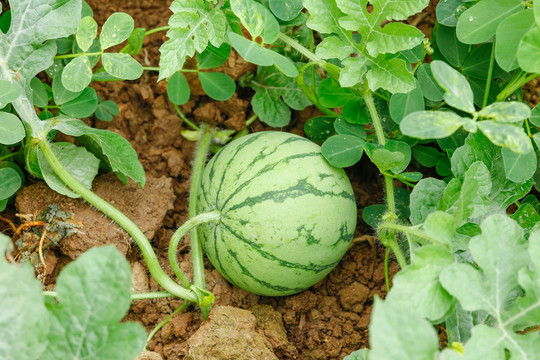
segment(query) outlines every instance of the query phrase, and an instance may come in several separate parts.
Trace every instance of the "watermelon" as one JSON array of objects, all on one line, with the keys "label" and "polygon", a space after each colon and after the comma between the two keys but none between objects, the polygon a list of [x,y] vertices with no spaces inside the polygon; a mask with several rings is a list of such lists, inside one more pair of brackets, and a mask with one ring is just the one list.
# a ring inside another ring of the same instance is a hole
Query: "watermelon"
[{"label": "watermelon", "polygon": [[330,166],[322,155],[319,146],[307,139],[293,134],[280,132],[259,132],[235,140],[220,150],[209,162],[203,172],[197,207],[199,213],[217,210],[221,212],[220,222],[203,224],[197,229],[203,249],[214,267],[230,282],[241,288],[256,294],[271,296],[291,295],[306,289],[324,278],[338,263],[350,245],[356,227],[357,213],[356,202],[350,182],[344,171]]}]

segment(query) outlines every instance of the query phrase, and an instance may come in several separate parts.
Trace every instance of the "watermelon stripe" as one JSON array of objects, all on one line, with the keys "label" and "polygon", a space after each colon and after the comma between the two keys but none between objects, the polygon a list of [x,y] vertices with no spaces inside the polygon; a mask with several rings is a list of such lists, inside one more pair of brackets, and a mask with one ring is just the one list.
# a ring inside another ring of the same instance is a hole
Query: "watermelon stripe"
[{"label": "watermelon stripe", "polygon": [[[257,140],[263,134],[262,132],[257,135],[254,135],[245,141],[236,148],[234,154],[229,155],[229,159],[227,163],[224,167],[223,173],[221,175],[220,183],[217,191],[216,198],[216,206],[219,202],[219,196],[221,193],[222,186],[228,169],[229,169],[232,162],[235,161],[236,157],[240,151]],[[213,164],[213,166],[220,162],[216,159]],[[210,182],[213,180],[210,178]]]},{"label": "watermelon stripe", "polygon": [[280,203],[285,201],[290,198],[297,198],[306,195],[311,195],[319,197],[327,196],[336,197],[341,197],[350,200],[355,201],[354,195],[353,195],[346,191],[342,191],[341,193],[336,193],[328,191],[323,191],[317,188],[308,182],[307,178],[299,180],[297,184],[282,190],[274,190],[265,192],[260,195],[246,198],[243,202],[238,203],[226,210],[227,212],[236,210],[237,209],[246,206],[252,207],[260,202],[271,201]]},{"label": "watermelon stripe", "polygon": [[215,253],[215,257],[213,258],[217,259],[219,269],[218,270],[225,278],[230,279],[231,279],[229,275],[227,274],[226,267],[223,266],[219,253],[218,240],[218,233],[220,238],[220,242],[224,243],[221,238],[221,232],[218,232],[218,226],[216,226],[214,230],[214,244],[213,249]]},{"label": "watermelon stripe", "polygon": [[272,254],[262,250],[261,245],[246,239],[232,229],[224,223],[222,223],[223,228],[229,232],[239,240],[247,244],[264,258],[273,261],[277,261],[279,265],[283,267],[299,269],[316,273],[332,268],[339,262],[339,260],[330,264],[321,265],[311,264],[302,264],[290,262],[286,260],[281,259]]},{"label": "watermelon stripe", "polygon": [[312,233],[314,229],[307,229],[305,225],[301,225],[301,226],[297,228],[298,234],[298,238],[305,238],[306,240],[306,244],[309,245],[320,244],[321,240],[317,238],[314,237]]},{"label": "watermelon stripe", "polygon": [[217,208],[224,209],[228,202],[233,199],[236,194],[241,193],[241,191],[253,181],[262,175],[266,173],[275,169],[279,165],[284,163],[288,163],[292,160],[310,157],[316,157],[321,156],[320,152],[312,152],[308,153],[295,154],[287,157],[285,157],[274,163],[266,166],[249,179],[237,187],[235,191],[229,195],[229,196],[225,201],[222,206]]},{"label": "watermelon stripe", "polygon": [[[228,251],[230,256],[234,258],[237,264],[240,268],[242,270],[242,274],[249,277],[261,285],[265,287],[276,291],[285,292],[292,292],[297,293],[305,289],[301,287],[297,288],[292,288],[283,286],[275,285],[260,279],[251,274],[246,267],[244,267],[238,259],[237,253],[229,249]],[[244,285],[249,285],[248,283]]]},{"label": "watermelon stripe", "polygon": [[353,238],[354,234],[354,228],[352,233],[348,233],[348,226],[347,222],[343,222],[341,225],[340,230],[340,236],[337,240],[337,241],[330,245],[331,247],[335,247],[339,245],[342,242],[350,243],[348,242]]},{"label": "watermelon stripe", "polygon": [[304,138],[302,138],[292,137],[287,139],[281,143],[274,146],[271,152],[265,154],[263,150],[268,149],[268,146],[262,148],[258,155],[254,158],[253,159],[250,164],[246,166],[246,168],[250,168],[258,162],[274,154],[279,151],[283,151],[282,146],[291,143],[298,141],[306,141],[310,142],[310,141]]}]

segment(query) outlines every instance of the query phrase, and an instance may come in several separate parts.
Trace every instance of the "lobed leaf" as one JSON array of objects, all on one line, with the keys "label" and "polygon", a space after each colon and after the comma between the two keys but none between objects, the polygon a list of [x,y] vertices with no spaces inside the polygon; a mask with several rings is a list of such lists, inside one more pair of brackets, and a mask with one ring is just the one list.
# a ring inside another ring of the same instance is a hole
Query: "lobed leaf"
[{"label": "lobed leaf", "polygon": [[[323,39],[317,46],[315,50],[315,55],[322,59],[327,59],[336,58],[340,60],[343,60],[349,57],[354,51],[353,47],[347,43],[336,36],[330,36]],[[358,58],[352,58],[349,60],[356,59]]]},{"label": "lobed leaf", "polygon": [[406,93],[412,91],[415,85],[414,78],[407,68],[405,61],[398,58],[388,58],[379,56],[368,63],[371,68],[366,75],[369,87],[373,92],[380,88],[390,91],[392,93]]}]

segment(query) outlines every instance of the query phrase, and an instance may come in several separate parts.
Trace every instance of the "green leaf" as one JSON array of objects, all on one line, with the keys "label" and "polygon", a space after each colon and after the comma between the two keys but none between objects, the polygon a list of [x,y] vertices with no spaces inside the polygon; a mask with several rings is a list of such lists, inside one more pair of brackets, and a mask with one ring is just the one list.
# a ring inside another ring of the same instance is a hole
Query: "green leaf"
[{"label": "green leaf", "polygon": [[482,0],[464,12],[459,18],[457,24],[457,36],[460,41],[467,44],[475,44],[482,43],[488,40],[494,35],[499,24],[510,15],[520,11],[525,7],[521,0]]},{"label": "green leaf", "polygon": [[392,93],[406,93],[412,91],[415,85],[414,78],[408,69],[406,63],[402,59],[396,58],[387,59],[384,57],[379,56],[369,63],[371,68],[366,75],[369,87],[373,92],[380,88],[390,91]]},{"label": "green leaf", "polygon": [[2,13],[0,17],[0,31],[1,31],[5,34],[8,32],[11,24],[11,10],[7,10]]},{"label": "green leaf", "polygon": [[92,128],[88,126],[80,120],[67,118],[57,118],[52,128],[62,132],[67,135],[77,137],[79,142],[89,143],[93,146],[88,149],[102,160],[107,162],[113,172],[119,173],[126,177],[130,177],[142,187],[145,182],[145,175],[144,170],[138,160],[137,154],[128,141],[118,134],[110,131]]},{"label": "green leaf", "polygon": [[0,346],[0,359],[34,360],[43,359],[44,353],[47,346],[47,337],[49,332],[51,319],[44,305],[42,285],[34,276],[34,269],[29,263],[19,264],[11,264],[6,261],[4,256],[12,247],[11,239],[0,232],[0,295],[3,305],[0,311],[0,336],[2,346]]},{"label": "green leaf", "polygon": [[102,61],[105,71],[111,75],[115,76],[121,79],[128,80],[133,80],[137,79],[142,75],[143,69],[142,65],[128,54],[120,53],[104,53],[102,56]]},{"label": "green leaf", "polygon": [[145,28],[135,28],[131,34],[128,39],[128,43],[125,47],[120,50],[121,53],[126,53],[131,55],[135,55],[139,54],[143,46],[146,30]]},{"label": "green leaf", "polygon": [[[412,26],[399,22],[391,22],[382,27],[383,20],[405,20],[408,16],[413,15],[420,11],[428,5],[428,1],[424,0],[414,0],[406,2],[390,2],[383,0],[375,0],[369,2],[373,7],[372,12],[368,11],[367,4],[362,5],[356,1],[350,0],[337,0],[337,4],[340,10],[347,15],[339,18],[339,25],[348,30],[357,31],[362,35],[362,45],[368,52],[371,56],[375,57],[382,53],[395,53],[402,50],[410,49],[421,43],[424,36],[419,30]],[[338,33],[340,31],[331,31]]]},{"label": "green leaf", "polygon": [[272,60],[274,65],[284,74],[289,77],[296,78],[299,73],[296,67],[292,61],[288,58],[276,52],[269,50],[267,54]]},{"label": "green leaf", "polygon": [[119,109],[117,105],[114,101],[108,100],[107,101],[103,101],[99,102],[97,108],[95,112],[96,117],[100,120],[103,121],[108,121],[108,122],[112,121],[114,116],[118,116],[119,114]]},{"label": "green leaf", "polygon": [[364,140],[352,135],[334,135],[326,140],[321,147],[321,151],[324,156],[332,166],[343,168],[344,167],[348,167],[353,165],[359,161],[363,153]]},{"label": "green leaf", "polygon": [[468,218],[476,218],[485,214],[489,209],[490,202],[489,197],[492,187],[491,177],[488,169],[486,165],[479,160],[471,165],[465,174],[461,189],[461,191],[458,206],[454,216],[456,220],[456,225],[459,226],[463,225]]},{"label": "green leaf", "polygon": [[86,358],[129,360],[141,353],[144,348],[147,333],[140,324],[132,322],[120,322],[128,312],[131,301],[131,271],[127,261],[113,245],[91,249],[65,267],[58,277],[56,287],[58,295],[58,303],[51,302],[46,305],[52,315],[51,328],[49,335],[49,343],[44,360],[63,359],[72,357],[81,359]]},{"label": "green leaf", "polygon": [[491,140],[494,144],[502,147],[506,147],[515,152],[520,154],[524,154],[532,150],[532,145],[530,140],[522,128],[513,124],[498,123],[491,120],[478,122],[478,126],[484,135]]},{"label": "green leaf", "polygon": [[444,99],[449,105],[469,113],[473,113],[475,110],[473,102],[473,94],[469,84],[464,76],[442,61],[433,61],[431,64],[432,71],[435,78],[441,87],[445,90]]},{"label": "green leaf", "polygon": [[231,52],[231,47],[228,43],[223,43],[219,48],[212,45],[210,45],[201,53],[196,55],[197,62],[199,63],[198,66],[199,69],[208,69],[217,67],[225,63],[229,56]]},{"label": "green leaf", "polygon": [[202,87],[206,94],[212,98],[219,101],[224,101],[229,99],[233,95],[236,90],[236,85],[233,79],[224,73],[218,72],[199,72],[199,78],[201,82]]},{"label": "green leaf", "polygon": [[459,41],[456,36],[456,31],[455,27],[441,26],[438,29],[436,36],[436,40],[437,46],[440,51],[446,60],[449,64],[455,67],[460,67],[465,61],[469,52],[469,45],[464,44]]},{"label": "green leaf", "polygon": [[536,153],[533,149],[527,153],[523,154],[519,154],[512,151],[507,148],[502,148],[501,150],[503,158],[506,177],[513,182],[522,182],[531,179],[535,172],[538,166],[538,163]]},{"label": "green leaf", "polygon": [[[192,57],[196,52],[201,53],[205,50],[209,43],[218,48],[223,42],[227,33],[228,25],[227,20],[222,10],[212,6],[211,2],[199,0],[194,1],[188,0],[174,0],[171,5],[171,10],[173,14],[169,19],[169,24],[172,28],[167,33],[168,40],[160,47],[161,56],[159,65],[160,71],[158,81],[169,77],[178,71],[181,70],[187,57]],[[231,39],[231,44],[235,47]]]},{"label": "green leaf", "polygon": [[327,140],[330,136],[335,135],[334,126],[335,118],[326,116],[319,116],[309,119],[304,126],[304,132],[308,138],[317,143],[322,143]]},{"label": "green leaf", "polygon": [[358,56],[359,57],[348,58],[342,61],[343,68],[340,72],[339,78],[339,82],[342,87],[351,87],[359,83],[364,83],[364,76],[368,70],[367,65],[370,63],[366,57]]},{"label": "green leaf", "polygon": [[514,220],[524,229],[526,235],[528,235],[531,230],[540,222],[540,215],[535,207],[530,204],[526,203],[521,205],[511,217]]},{"label": "green leaf", "polygon": [[353,124],[347,121],[342,117],[338,117],[334,123],[334,128],[337,133],[343,135],[352,135],[366,140],[366,131],[364,126],[360,124]]},{"label": "green leaf", "polygon": [[15,100],[21,95],[22,91],[21,86],[17,83],[12,83],[6,80],[0,80],[0,108],[4,108],[7,105]]},{"label": "green leaf", "polygon": [[540,127],[540,106],[537,105],[532,109],[531,114],[529,119],[531,123],[535,126]]},{"label": "green leaf", "polygon": [[92,17],[88,16],[83,18],[82,18],[77,27],[76,38],[79,47],[84,51],[88,51],[93,42],[97,35],[97,23]]},{"label": "green leaf", "polygon": [[342,115],[344,119],[348,122],[352,124],[360,124],[365,125],[370,123],[371,119],[369,112],[366,107],[364,102],[361,98],[355,97],[347,102],[342,109]]},{"label": "green leaf", "polygon": [[269,6],[274,15],[280,19],[284,21],[290,21],[297,17],[300,12],[303,8],[302,1],[300,0],[269,0]]},{"label": "green leaf", "polygon": [[402,121],[404,117],[414,112],[421,111],[425,109],[424,98],[419,82],[416,86],[411,92],[405,93],[397,93],[392,95],[390,99],[389,108],[390,113],[392,120],[398,124]]},{"label": "green leaf", "polygon": [[[0,36],[0,63],[12,71],[16,71],[25,87],[37,73],[50,67],[53,63],[53,59],[56,54],[56,45],[54,41],[47,40],[65,37],[75,33],[77,25],[80,19],[81,9],[81,0],[50,1],[46,0],[20,0],[11,2],[11,26],[7,34]],[[11,80],[5,77],[9,72],[4,72],[0,76],[0,80]]]},{"label": "green leaf", "polygon": [[322,105],[330,108],[334,108],[339,107],[343,105],[355,97],[351,90],[341,87],[336,81],[331,78],[327,78],[320,82],[317,91],[317,95],[319,100]]},{"label": "green leaf", "polygon": [[352,46],[347,43],[336,36],[330,36],[323,39],[317,46],[315,50],[315,55],[322,59],[329,59],[336,58],[342,60],[348,58],[354,50]]},{"label": "green leaf", "polygon": [[517,53],[517,60],[519,65],[524,71],[529,72],[535,73],[540,72],[540,60],[538,57],[540,54],[540,28],[534,27],[526,33],[524,37],[520,41]]},{"label": "green leaf", "polygon": [[134,22],[133,18],[129,15],[125,13],[119,12],[115,12],[104,22],[101,33],[100,38],[101,49],[104,50],[115,45],[119,44],[128,39],[132,32],[134,28]]},{"label": "green leaf", "polygon": [[427,178],[419,181],[414,188],[410,197],[410,207],[411,213],[410,220],[413,225],[415,225],[423,223],[429,214],[433,212],[437,209],[437,205],[442,198],[443,192],[447,185],[444,181],[433,178]]},{"label": "green leaf", "polygon": [[0,144],[9,145],[13,145],[24,139],[26,135],[24,126],[23,125],[18,117],[10,113],[0,111]]},{"label": "green leaf", "polygon": [[[440,245],[428,245],[415,250],[412,256],[412,263],[397,274],[393,279],[392,289],[389,293],[386,299],[387,303],[397,306],[407,304],[407,310],[417,314],[434,322],[439,322],[447,316],[451,311],[455,301],[451,295],[443,288],[439,281],[439,276],[442,270],[455,262],[454,257],[448,248]],[[448,229],[442,228],[439,229],[439,237],[441,232],[454,232],[454,228],[448,223]]]},{"label": "green leaf", "polygon": [[425,167],[434,167],[440,158],[442,154],[436,149],[432,147],[428,146],[416,145],[418,146],[413,147],[412,152],[415,159],[421,165]]},{"label": "green leaf", "polygon": [[529,118],[531,115],[531,111],[530,107],[526,104],[521,102],[497,102],[490,105],[484,108],[478,112],[478,115],[484,117],[492,119],[496,122],[503,123],[516,123],[521,124],[523,120]]},{"label": "green leaf", "polygon": [[434,139],[443,138],[451,135],[461,127],[464,125],[464,119],[453,112],[447,111],[419,111],[408,115],[400,122],[400,129],[405,135],[422,139]]},{"label": "green leaf", "polygon": [[[62,84],[64,88],[71,92],[78,92],[82,91],[89,85],[92,80],[92,67],[88,57],[86,55],[82,55],[75,58],[68,64],[64,67],[61,78]],[[104,56],[107,54],[103,54],[103,58]]]},{"label": "green leaf", "polygon": [[82,93],[76,98],[65,103],[60,106],[60,110],[67,115],[79,118],[89,117],[94,113],[97,107],[98,101],[96,91],[92,88],[89,87],[84,89]]},{"label": "green leaf", "polygon": [[376,149],[372,152],[370,157],[374,164],[383,172],[391,169],[397,167],[401,166],[405,159],[404,155],[400,152],[393,152],[383,148],[379,148],[381,149]]},{"label": "green leaf", "polygon": [[369,349],[365,348],[363,348],[363,349],[355,351],[343,358],[343,360],[368,360],[369,358]]},{"label": "green leaf", "polygon": [[263,91],[258,91],[253,97],[251,102],[253,110],[263,122],[273,127],[282,127],[287,125],[291,119],[291,110],[283,101],[280,96],[276,97],[272,96],[269,92]]},{"label": "green leaf", "polygon": [[410,146],[406,143],[402,141],[388,140],[384,146],[384,149],[391,151],[393,153],[400,153],[404,156],[399,163],[395,166],[391,167],[390,169],[394,174],[398,174],[406,170],[410,162],[411,158],[411,150]]},{"label": "green leaf", "polygon": [[387,211],[387,207],[383,204],[375,204],[366,206],[362,210],[362,219],[370,226],[375,229],[382,223],[382,218]]},{"label": "green leaf", "polygon": [[53,98],[56,105],[61,105],[78,97],[82,92],[82,90],[77,92],[72,92],[66,89],[62,82],[63,76],[63,69],[61,69],[54,77],[52,81]]},{"label": "green leaf", "polygon": [[31,80],[30,85],[30,86],[32,90],[32,102],[34,106],[44,108],[42,107],[48,106],[47,105],[49,101],[47,91],[44,85],[39,79],[35,77]]},{"label": "green leaf", "polygon": [[443,100],[443,96],[445,91],[439,86],[432,73],[430,64],[423,63],[418,69],[417,72],[417,78],[422,90],[423,95],[426,99],[437,102]]},{"label": "green leaf", "polygon": [[279,24],[271,12],[263,5],[253,0],[231,0],[231,7],[233,11],[240,19],[244,26],[252,36],[253,39],[259,36],[263,37],[264,42],[270,44],[276,41],[279,31]]},{"label": "green leaf", "polygon": [[[488,76],[493,44],[486,43],[481,45],[474,49],[470,55],[467,58],[461,69],[463,73],[470,78],[473,78],[483,80],[487,80]],[[496,62],[493,65],[491,77],[492,79],[497,78],[501,75],[503,71],[499,67]],[[485,89],[485,82],[484,87]]]},{"label": "green leaf", "polygon": [[308,11],[309,17],[306,25],[310,28],[321,33],[334,33],[339,34],[342,30],[338,20],[345,15],[338,7],[335,0],[303,0],[303,5]]},{"label": "green leaf", "polygon": [[[99,160],[93,155],[85,149],[70,143],[57,142],[50,145],[53,151],[67,171],[77,180],[83,184],[86,188],[91,189],[93,180],[98,172],[99,164]],[[59,193],[72,198],[79,198],[80,194],[74,192],[66,187],[64,183],[56,174],[45,158],[40,150],[38,156],[39,165],[44,179],[49,187]]]},{"label": "green leaf", "polygon": [[456,26],[458,17],[466,10],[466,6],[464,4],[464,0],[446,0],[438,3],[436,9],[436,16],[439,23],[446,26]]},{"label": "green leaf", "polygon": [[424,360],[433,359],[435,354],[439,348],[439,341],[436,332],[431,324],[424,318],[400,304],[393,302],[383,302],[379,297],[375,297],[372,316],[369,328],[370,340],[370,358],[380,360],[393,360],[397,359],[406,360]]},{"label": "green leaf", "polygon": [[519,67],[518,60],[518,49],[521,40],[529,30],[533,28],[535,24],[533,12],[526,10],[509,16],[501,22],[497,28],[496,34],[495,53],[495,57],[499,66],[506,71],[511,71]]},{"label": "green leaf", "polygon": [[273,60],[269,55],[272,51],[265,48],[254,42],[247,39],[242,36],[232,32],[229,32],[229,39],[231,44],[242,57],[246,61],[257,65],[264,66],[269,66],[274,64]]},{"label": "green leaf", "polygon": [[189,100],[191,93],[189,85],[185,77],[181,72],[177,72],[170,77],[167,83],[167,94],[169,98],[173,103],[177,105],[181,105],[185,104]]},{"label": "green leaf", "polygon": [[0,183],[3,185],[0,189],[0,200],[8,199],[16,193],[22,185],[21,177],[17,171],[9,167],[0,168]]}]

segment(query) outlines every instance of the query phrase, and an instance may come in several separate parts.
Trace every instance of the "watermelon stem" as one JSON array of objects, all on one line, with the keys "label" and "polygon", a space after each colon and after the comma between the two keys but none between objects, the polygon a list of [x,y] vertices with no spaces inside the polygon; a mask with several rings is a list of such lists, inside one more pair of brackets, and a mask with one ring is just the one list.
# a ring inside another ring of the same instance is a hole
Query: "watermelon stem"
[{"label": "watermelon stem", "polygon": [[[179,228],[176,231],[171,238],[168,251],[168,259],[173,272],[186,288],[192,287],[189,281],[183,273],[178,264],[176,253],[180,240],[191,230],[202,224],[205,224],[211,222],[219,222],[221,218],[221,212],[217,210],[200,214],[188,220]],[[192,231],[193,235],[196,231]],[[195,265],[194,267],[194,273],[195,271]],[[193,248],[192,253],[193,255]]]},{"label": "watermelon stem", "polygon": [[162,286],[165,290],[174,295],[191,302],[199,303],[199,298],[196,292],[190,289],[186,289],[177,283],[164,272],[150,243],[140,228],[134,223],[124,214],[106,201],[87,188],[69,173],[52,150],[51,146],[46,139],[38,139],[38,144],[45,158],[57,176],[73,191],[81,195],[81,197],[93,206],[98,209],[122,227],[133,239],[137,244],[140,249],[144,259],[151,274],[158,284]]}]

